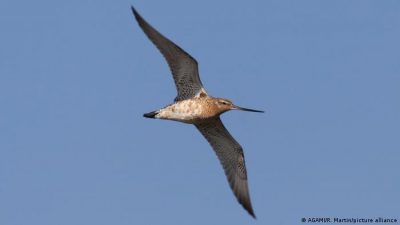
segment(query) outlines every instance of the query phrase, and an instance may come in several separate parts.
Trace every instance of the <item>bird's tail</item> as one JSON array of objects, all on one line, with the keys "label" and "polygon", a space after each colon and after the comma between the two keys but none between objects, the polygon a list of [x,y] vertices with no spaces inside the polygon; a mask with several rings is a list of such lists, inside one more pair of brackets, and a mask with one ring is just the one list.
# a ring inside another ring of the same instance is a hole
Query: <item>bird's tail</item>
[{"label": "bird's tail", "polygon": [[146,113],[143,115],[144,117],[149,118],[153,118],[153,120],[158,113],[158,111],[151,111],[153,112]]}]

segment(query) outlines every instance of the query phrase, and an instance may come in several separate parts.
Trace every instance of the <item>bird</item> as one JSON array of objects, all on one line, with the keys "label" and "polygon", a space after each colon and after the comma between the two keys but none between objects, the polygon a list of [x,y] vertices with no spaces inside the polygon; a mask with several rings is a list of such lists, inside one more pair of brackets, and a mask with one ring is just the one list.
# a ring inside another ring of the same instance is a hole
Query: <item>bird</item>
[{"label": "bird", "polygon": [[244,155],[242,147],[233,137],[225,127],[220,118],[221,114],[231,110],[237,110],[263,113],[264,111],[240,107],[235,105],[229,99],[213,97],[208,94],[204,88],[199,76],[198,65],[197,61],[190,55],[180,47],[160,33],[145,20],[132,5],[131,9],[138,24],[148,38],[158,49],[164,57],[169,67],[173,77],[177,91],[177,95],[173,103],[166,106],[160,109],[142,115],[147,118],[167,120],[171,120],[194,125],[209,143],[215,152],[223,168],[229,184],[237,200],[250,215],[255,219],[256,217],[252,206],[249,192],[247,174]]}]

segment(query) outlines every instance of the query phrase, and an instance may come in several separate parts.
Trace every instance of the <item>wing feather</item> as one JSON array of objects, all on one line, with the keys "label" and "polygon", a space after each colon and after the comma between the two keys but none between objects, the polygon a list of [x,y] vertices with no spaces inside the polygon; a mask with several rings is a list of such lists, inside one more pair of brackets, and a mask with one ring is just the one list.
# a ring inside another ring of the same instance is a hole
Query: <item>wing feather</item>
[{"label": "wing feather", "polygon": [[140,14],[132,7],[132,11],[139,25],[147,36],[159,50],[162,54],[166,60],[172,73],[173,77],[176,87],[178,94],[174,101],[178,101],[191,98],[197,96],[202,92],[206,94],[199,76],[198,69],[198,64],[196,60],[186,52],[174,43],[165,37],[154,28],[142,18]]},{"label": "wing feather", "polygon": [[216,153],[223,167],[232,191],[241,205],[247,210],[249,214],[255,218],[255,215],[251,203],[248,186],[247,175],[243,150],[239,143],[234,139],[225,127],[219,117],[217,118],[210,119],[205,122],[201,123],[195,125],[210,144]]}]

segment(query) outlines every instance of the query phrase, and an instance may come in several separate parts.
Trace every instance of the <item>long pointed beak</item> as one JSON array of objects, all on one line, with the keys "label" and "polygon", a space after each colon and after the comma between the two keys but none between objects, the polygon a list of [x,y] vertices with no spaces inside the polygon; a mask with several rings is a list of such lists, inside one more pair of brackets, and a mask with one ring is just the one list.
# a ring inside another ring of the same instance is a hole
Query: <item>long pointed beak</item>
[{"label": "long pointed beak", "polygon": [[251,109],[247,108],[245,108],[234,105],[234,109],[240,110],[243,111],[256,112],[260,113],[264,113],[264,111]]}]

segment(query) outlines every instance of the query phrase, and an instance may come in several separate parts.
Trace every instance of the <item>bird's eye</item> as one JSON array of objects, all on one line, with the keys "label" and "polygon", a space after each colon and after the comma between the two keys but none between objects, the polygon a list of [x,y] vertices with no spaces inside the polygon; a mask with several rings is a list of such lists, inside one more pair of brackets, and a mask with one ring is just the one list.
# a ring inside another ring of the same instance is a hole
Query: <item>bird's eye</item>
[{"label": "bird's eye", "polygon": [[228,103],[224,101],[222,101],[220,102],[224,105],[228,105]]}]

